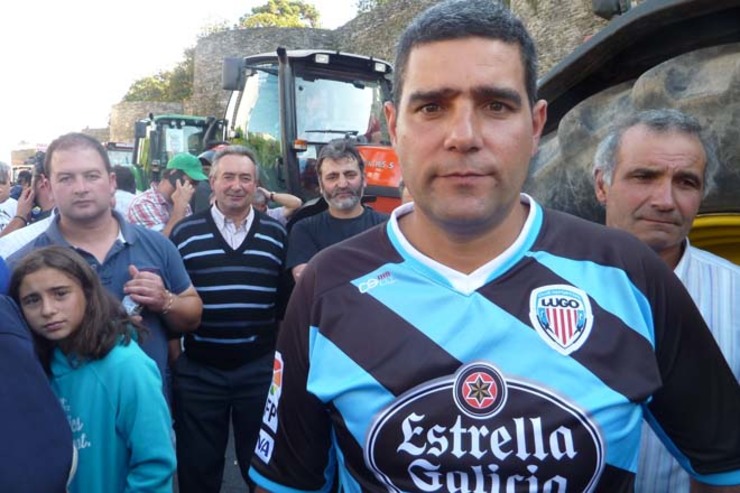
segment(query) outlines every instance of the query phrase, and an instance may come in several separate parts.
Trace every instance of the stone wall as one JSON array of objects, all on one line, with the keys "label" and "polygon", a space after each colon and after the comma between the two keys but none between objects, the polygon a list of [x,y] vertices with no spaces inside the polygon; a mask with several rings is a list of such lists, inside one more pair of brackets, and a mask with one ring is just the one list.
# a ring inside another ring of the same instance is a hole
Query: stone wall
[{"label": "stone wall", "polygon": [[[229,93],[221,89],[222,60],[226,57],[270,52],[281,46],[291,49],[304,48],[328,48],[380,58],[393,62],[397,38],[414,16],[440,0],[396,0],[370,12],[364,13],[334,31],[315,29],[291,28],[257,28],[230,30],[213,34],[198,41],[195,51],[195,69],[192,98],[184,102],[182,111],[188,114],[219,116],[223,114]],[[585,37],[594,33],[607,22],[592,14],[590,0],[511,0],[511,9],[524,20],[537,43],[540,55],[540,75],[546,71],[581,43]],[[122,140],[118,137],[128,135],[135,119],[145,116],[149,110],[131,115],[129,111],[116,111],[117,104],[111,115],[111,140]]]},{"label": "stone wall", "polygon": [[110,133],[109,140],[116,142],[132,142],[134,138],[134,125],[135,121],[148,117],[149,113],[160,114],[180,114],[184,112],[183,104],[179,103],[161,102],[122,102],[113,106],[111,110],[110,121]]},{"label": "stone wall", "polygon": [[336,35],[334,31],[319,29],[289,28],[279,28],[269,27],[231,30],[213,34],[199,41],[195,50],[195,67],[193,96],[186,104],[186,111],[191,114],[220,117],[224,113],[229,93],[221,88],[222,62],[225,57],[238,57],[275,51],[279,47],[290,49],[313,48],[323,48],[336,49]]},{"label": "stone wall", "polygon": [[403,30],[416,15],[433,4],[439,3],[440,0],[394,0],[396,1],[381,6],[370,12],[361,14],[337,30],[338,45],[340,50],[380,58],[390,62],[394,59],[397,40]]},{"label": "stone wall", "polygon": [[100,128],[93,128],[87,127],[83,129],[82,128],[81,133],[88,135],[102,142],[106,142],[111,140],[110,137],[110,127]]},{"label": "stone wall", "polygon": [[591,0],[511,0],[511,8],[524,22],[535,41],[539,52],[539,70],[540,76],[545,73],[571,52],[587,38],[606,25],[607,21],[593,14]]},{"label": "stone wall", "polygon": [[603,221],[604,211],[595,199],[591,178],[592,161],[597,144],[606,134],[611,124],[629,112],[666,107],[679,109],[694,115],[716,138],[722,167],[715,181],[718,185],[702,203],[702,212],[730,210],[737,201],[737,192],[740,188],[740,115],[740,43],[707,48],[684,54],[651,68],[636,80],[613,87],[585,99],[564,116],[557,130],[544,137],[531,168],[532,175],[525,189],[545,205],[596,221]]}]

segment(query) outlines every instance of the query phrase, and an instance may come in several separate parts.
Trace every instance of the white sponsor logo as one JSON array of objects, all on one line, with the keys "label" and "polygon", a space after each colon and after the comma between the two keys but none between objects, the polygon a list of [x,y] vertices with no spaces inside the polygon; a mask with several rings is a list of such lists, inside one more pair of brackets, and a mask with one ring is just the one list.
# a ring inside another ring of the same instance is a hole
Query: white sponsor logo
[{"label": "white sponsor logo", "polygon": [[365,293],[377,287],[394,283],[396,282],[392,275],[390,271],[386,271],[374,277],[370,278],[365,281],[359,283],[358,286],[360,293]]},{"label": "white sponsor logo", "polygon": [[259,436],[256,445],[255,449],[255,453],[261,460],[267,464],[271,458],[274,446],[274,441],[272,437],[267,433],[263,430],[260,430]]},{"label": "white sponsor logo", "polygon": [[273,368],[273,376],[266,400],[263,416],[263,424],[275,433],[277,432],[278,422],[277,416],[280,397],[282,393],[283,363],[282,357],[280,352],[276,351]]}]

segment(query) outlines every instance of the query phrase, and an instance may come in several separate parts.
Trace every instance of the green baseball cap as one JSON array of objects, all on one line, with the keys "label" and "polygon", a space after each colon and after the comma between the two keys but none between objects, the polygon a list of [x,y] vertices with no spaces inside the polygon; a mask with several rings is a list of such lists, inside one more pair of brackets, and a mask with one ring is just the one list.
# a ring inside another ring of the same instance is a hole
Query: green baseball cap
[{"label": "green baseball cap", "polygon": [[167,164],[166,169],[175,169],[183,171],[188,176],[194,180],[199,181],[207,180],[208,178],[203,172],[201,161],[194,155],[187,153],[180,153],[172,157]]}]

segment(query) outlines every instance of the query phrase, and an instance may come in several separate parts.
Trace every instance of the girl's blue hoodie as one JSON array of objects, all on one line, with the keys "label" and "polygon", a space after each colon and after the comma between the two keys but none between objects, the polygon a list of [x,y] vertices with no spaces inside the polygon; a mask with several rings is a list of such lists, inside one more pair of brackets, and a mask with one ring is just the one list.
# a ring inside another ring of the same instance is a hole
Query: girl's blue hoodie
[{"label": "girl's blue hoodie", "polygon": [[171,493],[176,461],[172,442],[170,414],[162,392],[162,384],[156,364],[133,341],[126,345],[117,345],[103,359],[79,363],[56,348],[54,352],[51,365],[52,376],[51,385],[67,415],[79,456],[78,468],[69,493],[110,492],[154,492]]}]

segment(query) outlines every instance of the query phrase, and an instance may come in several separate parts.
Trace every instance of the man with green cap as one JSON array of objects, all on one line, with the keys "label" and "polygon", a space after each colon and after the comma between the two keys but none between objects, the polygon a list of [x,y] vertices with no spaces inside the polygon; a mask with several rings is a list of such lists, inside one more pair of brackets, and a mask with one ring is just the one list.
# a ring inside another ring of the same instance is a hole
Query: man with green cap
[{"label": "man with green cap", "polygon": [[190,201],[194,193],[197,182],[207,180],[207,176],[203,172],[201,161],[196,156],[186,153],[174,155],[168,162],[161,180],[157,183],[153,183],[150,189],[138,195],[132,200],[128,212],[127,219],[131,222],[162,233],[168,237],[175,224],[192,213]]}]

